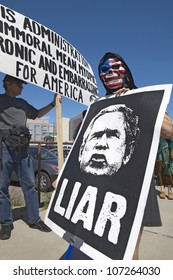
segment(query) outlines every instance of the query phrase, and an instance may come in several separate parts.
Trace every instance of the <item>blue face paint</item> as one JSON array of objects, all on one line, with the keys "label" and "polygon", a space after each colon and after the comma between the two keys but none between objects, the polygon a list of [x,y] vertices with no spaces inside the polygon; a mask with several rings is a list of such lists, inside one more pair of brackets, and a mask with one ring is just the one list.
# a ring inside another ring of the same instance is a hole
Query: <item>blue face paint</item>
[{"label": "blue face paint", "polygon": [[104,73],[108,72],[111,67],[110,64],[110,60],[108,59],[104,62],[105,63],[101,65],[99,69],[99,72],[100,76],[102,74],[106,74]]}]

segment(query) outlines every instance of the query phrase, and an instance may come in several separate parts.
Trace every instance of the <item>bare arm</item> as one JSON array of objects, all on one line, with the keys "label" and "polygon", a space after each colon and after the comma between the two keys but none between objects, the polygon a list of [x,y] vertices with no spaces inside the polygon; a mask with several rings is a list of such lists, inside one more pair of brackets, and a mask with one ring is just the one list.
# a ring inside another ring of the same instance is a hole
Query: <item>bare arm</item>
[{"label": "bare arm", "polygon": [[39,110],[38,116],[37,117],[39,118],[45,115],[46,114],[55,107],[56,103],[56,95],[55,93],[53,101],[51,103],[40,109]]},{"label": "bare arm", "polygon": [[166,112],[165,114],[162,125],[161,130],[161,136],[167,139],[172,138],[173,136],[173,126],[172,121],[168,114]]}]

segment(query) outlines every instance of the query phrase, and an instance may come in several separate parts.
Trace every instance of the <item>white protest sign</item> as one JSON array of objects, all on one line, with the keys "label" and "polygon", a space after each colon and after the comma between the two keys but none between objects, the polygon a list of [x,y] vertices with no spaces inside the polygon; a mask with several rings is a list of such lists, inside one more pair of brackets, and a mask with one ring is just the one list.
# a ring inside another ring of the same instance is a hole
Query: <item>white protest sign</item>
[{"label": "white protest sign", "polygon": [[96,81],[91,67],[87,61],[78,50],[74,48],[71,44],[58,34],[43,25],[36,22],[31,19],[8,8],[0,5],[0,58],[1,62],[0,67],[0,71],[21,79],[53,92],[58,93],[77,102],[87,105],[98,95],[98,91]]}]

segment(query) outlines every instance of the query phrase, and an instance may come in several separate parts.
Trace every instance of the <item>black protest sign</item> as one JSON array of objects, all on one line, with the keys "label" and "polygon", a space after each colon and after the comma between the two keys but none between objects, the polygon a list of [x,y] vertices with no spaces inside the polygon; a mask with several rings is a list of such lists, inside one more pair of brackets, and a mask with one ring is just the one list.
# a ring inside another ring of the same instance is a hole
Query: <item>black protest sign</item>
[{"label": "black protest sign", "polygon": [[34,84],[38,86],[62,95],[75,101],[87,105],[89,105],[98,93],[97,85],[91,66],[79,51],[75,48],[66,40],[58,34],[43,25],[8,8],[0,5],[0,56],[1,62],[0,67],[0,71]]},{"label": "black protest sign", "polygon": [[158,86],[135,90],[130,92],[126,95],[116,98],[104,98],[91,105],[86,115],[85,119],[69,156],[59,177],[56,191],[53,197],[47,213],[46,222],[54,231],[67,240],[70,235],[69,242],[94,259],[128,259],[132,258],[133,253],[140,228],[154,167],[160,133],[160,129],[171,91],[171,85],[165,88]]}]

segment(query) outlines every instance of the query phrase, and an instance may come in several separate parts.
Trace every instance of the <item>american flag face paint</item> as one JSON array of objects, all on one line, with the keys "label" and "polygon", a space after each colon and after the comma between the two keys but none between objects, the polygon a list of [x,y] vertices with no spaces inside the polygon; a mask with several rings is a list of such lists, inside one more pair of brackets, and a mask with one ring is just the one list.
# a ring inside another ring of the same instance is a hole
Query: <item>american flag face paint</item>
[{"label": "american flag face paint", "polygon": [[125,71],[125,69],[121,61],[113,57],[108,59],[101,65],[100,64],[99,71],[100,77],[102,80],[105,86],[110,89],[118,89],[122,87],[124,83]]}]

